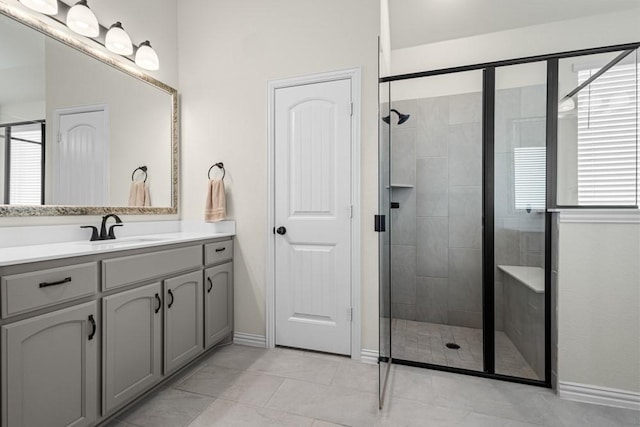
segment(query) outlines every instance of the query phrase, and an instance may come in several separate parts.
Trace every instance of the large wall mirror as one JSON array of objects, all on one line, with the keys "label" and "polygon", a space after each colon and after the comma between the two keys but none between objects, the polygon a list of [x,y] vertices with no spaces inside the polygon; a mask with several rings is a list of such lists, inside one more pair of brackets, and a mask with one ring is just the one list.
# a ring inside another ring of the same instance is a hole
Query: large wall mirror
[{"label": "large wall mirror", "polygon": [[0,216],[77,215],[111,212],[126,214],[177,214],[177,91],[127,65],[112,59],[98,47],[66,35],[55,27],[0,3]]}]

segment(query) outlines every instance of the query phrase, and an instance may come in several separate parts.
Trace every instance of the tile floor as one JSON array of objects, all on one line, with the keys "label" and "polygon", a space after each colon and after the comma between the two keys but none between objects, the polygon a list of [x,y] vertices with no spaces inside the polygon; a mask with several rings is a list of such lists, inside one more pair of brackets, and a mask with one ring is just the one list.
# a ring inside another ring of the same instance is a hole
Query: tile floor
[{"label": "tile floor", "polygon": [[367,426],[574,426],[640,426],[640,412],[559,400],[551,390],[498,381],[396,365],[392,367],[387,398],[382,412],[377,409],[378,366],[351,361],[347,358],[288,349],[264,349],[234,345],[220,349],[108,425],[112,427],[137,427],[290,426],[294,427]]},{"label": "tile floor", "polygon": [[[482,330],[478,329],[415,321],[396,319],[392,319],[392,354],[393,358],[482,371],[483,367],[482,338]],[[495,338],[496,344],[495,363],[497,373],[524,378],[535,379],[539,378],[504,332],[496,331]],[[460,345],[460,350],[446,348],[445,344],[450,342]]]}]

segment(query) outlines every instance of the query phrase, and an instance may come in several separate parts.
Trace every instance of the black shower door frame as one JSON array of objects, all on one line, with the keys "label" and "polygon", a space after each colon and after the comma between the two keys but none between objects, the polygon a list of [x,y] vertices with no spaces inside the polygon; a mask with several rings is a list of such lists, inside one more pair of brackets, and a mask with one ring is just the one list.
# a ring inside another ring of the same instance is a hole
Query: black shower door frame
[{"label": "black shower door frame", "polygon": [[[552,311],[551,265],[552,237],[551,231],[553,210],[564,206],[557,206],[557,140],[558,118],[558,67],[559,59],[640,48],[640,42],[632,43],[511,59],[384,77],[379,79],[379,83],[383,83],[479,70],[483,70],[482,113],[482,148],[483,152],[482,179],[482,278],[483,336],[483,371],[391,358],[391,363],[444,371],[550,388],[551,382],[552,357],[551,353]],[[545,61],[547,66],[546,117],[546,190],[545,233],[545,308],[544,312],[545,348],[545,377],[542,381],[495,373],[495,293],[494,270],[495,259],[494,246],[494,183],[495,161],[494,157],[495,119],[495,74],[496,68]],[[601,206],[572,206],[573,209],[593,209]],[[629,208],[629,206],[607,206],[607,208]]]}]

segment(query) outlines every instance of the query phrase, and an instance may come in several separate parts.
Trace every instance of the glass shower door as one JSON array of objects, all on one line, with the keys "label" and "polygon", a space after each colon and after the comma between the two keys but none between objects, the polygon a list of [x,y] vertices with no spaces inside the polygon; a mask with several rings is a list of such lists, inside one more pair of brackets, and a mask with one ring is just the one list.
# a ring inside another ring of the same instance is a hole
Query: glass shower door
[{"label": "glass shower door", "polygon": [[546,376],[545,302],[546,254],[546,173],[546,124],[547,63],[543,61],[496,68],[495,82],[494,159],[495,164],[494,209],[494,238],[495,374],[544,381]]},{"label": "glass shower door", "polygon": [[390,201],[390,128],[382,118],[389,116],[390,111],[389,96],[389,83],[382,83],[379,88],[379,111],[381,120],[379,122],[379,214],[376,218],[376,229],[379,233],[379,408],[383,406],[388,377],[391,364],[391,280],[390,252],[391,230],[386,225],[389,217]]},{"label": "glass shower door", "polygon": [[394,360],[457,369],[484,371],[483,338],[483,202],[483,71],[476,70],[391,82],[390,152],[391,218],[389,222],[391,231],[391,280],[392,352]]}]

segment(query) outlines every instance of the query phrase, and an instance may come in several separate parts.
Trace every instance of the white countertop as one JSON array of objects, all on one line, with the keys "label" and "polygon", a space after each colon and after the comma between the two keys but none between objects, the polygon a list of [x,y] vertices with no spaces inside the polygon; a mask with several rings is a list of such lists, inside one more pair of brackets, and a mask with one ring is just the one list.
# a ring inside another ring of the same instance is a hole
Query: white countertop
[{"label": "white countertop", "polygon": [[133,249],[153,247],[171,244],[234,236],[234,233],[190,232],[173,232],[124,237],[111,240],[91,242],[87,241],[75,241],[59,243],[52,243],[22,246],[16,246],[4,248],[0,248],[0,266],[5,266],[57,259],[99,254]]},{"label": "white countertop", "polygon": [[545,293],[545,282],[544,269],[539,267],[519,266],[498,265],[498,268],[507,274],[511,276],[528,287],[536,293]]}]

